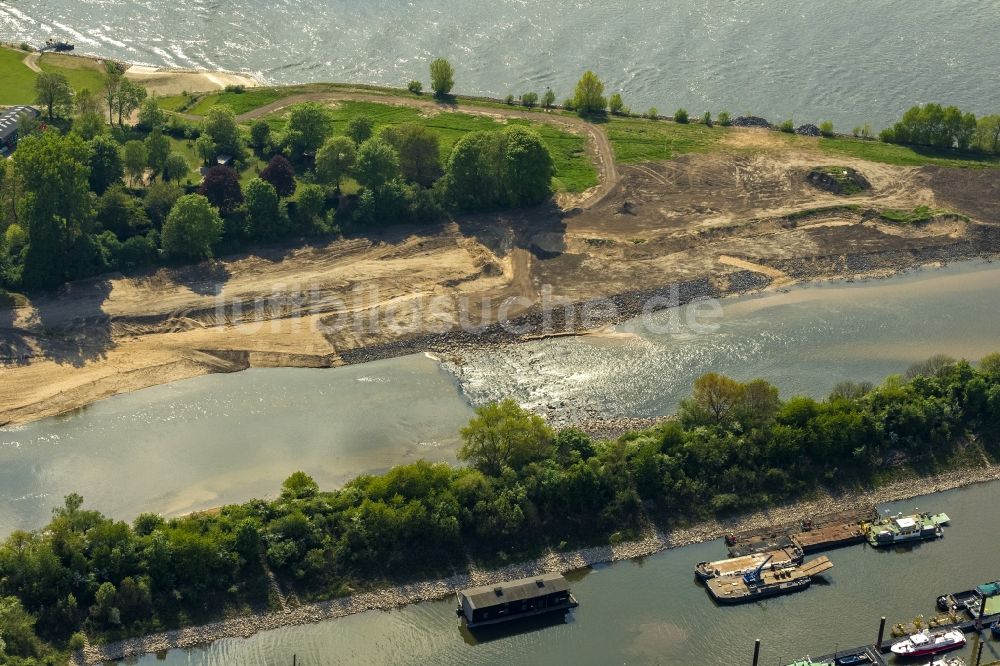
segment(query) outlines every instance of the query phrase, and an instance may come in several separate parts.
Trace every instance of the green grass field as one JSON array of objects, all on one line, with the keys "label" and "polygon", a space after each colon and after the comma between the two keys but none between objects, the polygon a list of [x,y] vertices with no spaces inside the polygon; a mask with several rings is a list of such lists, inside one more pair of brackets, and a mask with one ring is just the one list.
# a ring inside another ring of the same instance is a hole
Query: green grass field
[{"label": "green grass field", "polygon": [[10,105],[25,104],[33,102],[35,97],[34,87],[36,74],[27,68],[22,61],[27,54],[23,51],[0,47],[0,105]]},{"label": "green grass field", "polygon": [[[235,114],[239,115],[294,94],[294,89],[288,88],[273,88],[264,87],[248,89],[242,93],[232,92],[224,92],[202,96],[195,105],[185,111],[187,113],[197,115],[205,115],[212,107],[222,104],[230,106]],[[172,101],[175,98],[164,98]]]},{"label": "green grass field", "polygon": [[[365,115],[373,119],[376,134],[382,127],[407,123],[417,124],[430,128],[439,136],[442,162],[449,156],[454,145],[461,137],[470,132],[480,130],[494,130],[504,125],[488,117],[456,112],[445,112],[427,115],[416,108],[368,102],[351,102],[342,102],[332,109],[335,134],[342,134],[347,123],[353,117]],[[570,192],[580,192],[598,183],[597,173],[585,152],[585,138],[564,132],[544,123],[532,123],[525,120],[511,120],[510,124],[521,124],[537,131],[543,138],[553,157],[557,171],[555,183],[558,190]],[[288,110],[283,110],[265,118],[275,131],[284,131],[287,124]]]},{"label": "green grass field", "polygon": [[104,85],[104,70],[102,64],[92,59],[71,56],[54,53],[43,53],[38,64],[43,71],[62,74],[66,76],[72,89],[76,92],[86,89],[98,94]]},{"label": "green grass field", "polygon": [[618,162],[625,163],[672,159],[681,154],[696,152],[707,152],[721,139],[728,130],[721,127],[710,127],[700,124],[678,124],[670,121],[612,117],[603,125],[611,142]]},{"label": "green grass field", "polygon": [[870,161],[902,166],[912,166],[935,165],[951,167],[978,168],[1000,168],[1000,156],[979,155],[972,153],[957,153],[890,144],[880,142],[846,138],[821,138],[818,143],[820,149],[831,154],[842,154]]}]

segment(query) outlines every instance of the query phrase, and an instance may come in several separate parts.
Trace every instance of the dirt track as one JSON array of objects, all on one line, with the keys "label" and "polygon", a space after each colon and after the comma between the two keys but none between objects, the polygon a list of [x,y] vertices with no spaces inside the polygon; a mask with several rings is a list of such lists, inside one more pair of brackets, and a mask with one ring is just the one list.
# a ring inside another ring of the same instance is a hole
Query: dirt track
[{"label": "dirt track", "polygon": [[[578,320],[554,331],[539,330],[538,301],[544,293],[578,304],[593,298],[613,297],[619,311],[590,322],[592,328],[616,322],[641,308],[645,297],[671,284],[683,284],[686,295],[724,294],[819,277],[879,275],[929,262],[1000,253],[1000,212],[996,205],[1000,172],[896,167],[822,155],[808,139],[790,146],[771,132],[733,129],[718,152],[684,156],[669,162],[614,167],[603,131],[574,119],[531,112],[530,119],[566,123],[591,135],[595,159],[604,159],[602,188],[583,205],[567,211],[553,204],[526,211],[468,217],[432,229],[394,228],[372,238],[348,238],[312,247],[275,248],[184,269],[162,269],[137,277],[112,276],[66,286],[60,293],[35,299],[30,307],[0,311],[0,422],[20,423],[67,410],[113,394],[208,372],[229,372],[252,366],[303,365],[323,367],[430,349],[447,355],[457,346],[576,332],[586,327]],[[811,187],[804,177],[812,166],[833,163],[854,167],[872,181],[872,191],[847,199]],[[972,219],[948,218],[916,227],[885,224],[872,211],[920,204],[952,209]],[[502,319],[529,324],[523,332],[510,334],[494,325]],[[481,335],[456,332],[464,323],[494,326]],[[858,207],[802,213],[849,203]]]}]

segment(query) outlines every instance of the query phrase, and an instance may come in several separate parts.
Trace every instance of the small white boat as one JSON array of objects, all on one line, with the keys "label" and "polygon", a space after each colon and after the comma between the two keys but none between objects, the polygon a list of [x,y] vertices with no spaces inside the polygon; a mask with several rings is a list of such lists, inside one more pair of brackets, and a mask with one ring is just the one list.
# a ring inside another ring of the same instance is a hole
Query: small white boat
[{"label": "small white boat", "polygon": [[[910,636],[903,640],[893,644],[891,648],[892,653],[900,656],[909,657],[930,656],[962,647],[967,643],[964,633],[956,628],[951,630],[932,633],[926,630]],[[933,661],[931,666],[936,666]]]}]

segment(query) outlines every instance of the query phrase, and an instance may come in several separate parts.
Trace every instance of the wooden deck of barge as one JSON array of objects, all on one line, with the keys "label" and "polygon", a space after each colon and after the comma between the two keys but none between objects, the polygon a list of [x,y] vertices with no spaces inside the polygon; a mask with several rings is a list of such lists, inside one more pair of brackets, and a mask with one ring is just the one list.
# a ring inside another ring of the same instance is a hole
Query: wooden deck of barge
[{"label": "wooden deck of barge", "polygon": [[831,525],[797,533],[791,536],[791,540],[805,553],[814,552],[820,550],[861,543],[865,540],[865,535],[859,523],[843,523]]}]

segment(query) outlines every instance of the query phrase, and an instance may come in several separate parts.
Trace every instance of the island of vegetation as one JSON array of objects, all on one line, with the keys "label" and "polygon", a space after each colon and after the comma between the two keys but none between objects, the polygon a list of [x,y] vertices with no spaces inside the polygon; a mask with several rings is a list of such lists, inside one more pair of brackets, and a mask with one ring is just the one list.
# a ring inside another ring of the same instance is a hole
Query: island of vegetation
[{"label": "island of vegetation", "polygon": [[997,462],[1000,415],[1000,353],[983,358],[978,366],[938,355],[877,386],[846,382],[821,401],[799,396],[784,401],[764,379],[742,383],[713,373],[700,377],[674,420],[611,440],[596,441],[572,427],[556,431],[512,401],[482,406],[462,433],[461,467],[422,462],[396,467],[381,476],[361,476],[338,490],[321,491],[310,477],[298,471],[287,479],[277,500],[257,500],[175,519],[143,513],[130,524],[84,508],[82,496],[69,495],[46,527],[33,532],[15,531],[0,546],[0,662],[13,665],[54,664],[81,647],[280,606],[280,589],[304,601],[323,600],[477,567],[488,568],[567,549],[634,538],[654,527],[663,530],[817,494],[819,490],[849,491],[879,485],[908,474],[924,475],[947,469],[974,469]]}]

